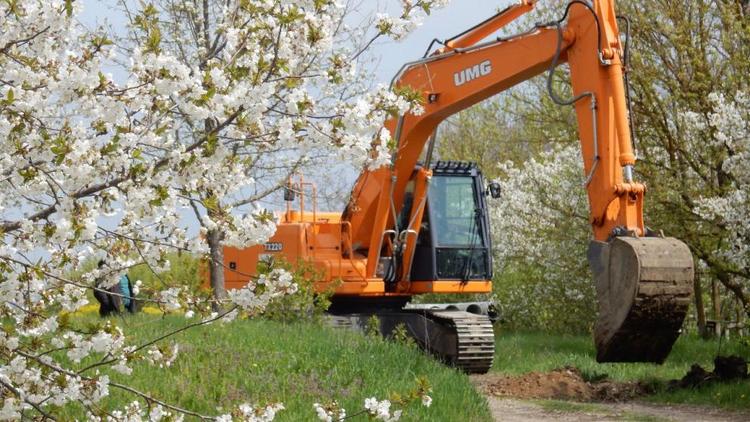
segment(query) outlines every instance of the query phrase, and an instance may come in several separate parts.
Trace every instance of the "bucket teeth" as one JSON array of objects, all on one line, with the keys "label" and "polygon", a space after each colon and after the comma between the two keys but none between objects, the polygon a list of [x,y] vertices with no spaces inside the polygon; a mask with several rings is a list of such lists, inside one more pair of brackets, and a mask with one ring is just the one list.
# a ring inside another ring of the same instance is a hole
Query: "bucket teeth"
[{"label": "bucket teeth", "polygon": [[597,350],[597,362],[648,362],[661,363],[666,359],[679,335],[684,318],[688,310],[693,288],[693,260],[689,248],[681,241],[671,238],[640,238],[618,237],[609,242],[592,242],[589,249],[589,260],[595,277],[599,314],[594,334]]}]

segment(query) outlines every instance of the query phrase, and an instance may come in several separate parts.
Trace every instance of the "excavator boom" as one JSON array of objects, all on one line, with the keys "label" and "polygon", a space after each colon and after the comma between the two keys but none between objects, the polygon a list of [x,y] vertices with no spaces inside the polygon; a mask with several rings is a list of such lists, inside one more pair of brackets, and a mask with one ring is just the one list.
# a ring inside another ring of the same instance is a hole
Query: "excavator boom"
[{"label": "excavator boom", "polygon": [[[559,21],[539,25],[522,35],[480,43],[486,36],[531,9],[534,1],[523,1],[449,41],[433,55],[405,65],[394,80],[395,87],[408,87],[423,93],[425,112],[419,116],[406,115],[385,123],[396,143],[391,167],[364,171],[357,182],[343,219],[350,222],[352,243],[368,253],[367,273],[372,273],[383,254],[400,254],[401,269],[396,292],[409,292],[412,284],[410,277],[417,240],[424,207],[410,206],[421,202],[420,191],[411,187],[415,180],[430,179],[424,170],[414,170],[419,158],[441,121],[459,111],[546,71],[551,79],[553,68],[565,62],[569,65],[573,98],[559,99],[549,83],[551,98],[562,105],[573,105],[576,110],[593,236],[589,257],[597,288],[599,316],[595,334],[599,361],[663,361],[677,336],[692,292],[693,265],[690,250],[681,241],[657,237],[645,227],[643,216],[645,185],[634,180],[633,171],[636,160],[632,145],[625,91],[623,53],[613,0],[597,0],[590,3],[576,0],[569,3]],[[383,232],[394,229],[407,234],[396,248],[383,248]],[[397,213],[409,212],[409,225],[398,228]]]}]

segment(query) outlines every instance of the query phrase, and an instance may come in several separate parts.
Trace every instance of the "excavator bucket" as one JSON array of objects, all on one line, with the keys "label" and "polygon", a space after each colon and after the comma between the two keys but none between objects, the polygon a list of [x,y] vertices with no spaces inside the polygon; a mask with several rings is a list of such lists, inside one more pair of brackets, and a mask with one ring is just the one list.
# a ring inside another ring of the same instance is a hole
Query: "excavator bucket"
[{"label": "excavator bucket", "polygon": [[687,245],[675,238],[647,237],[617,237],[608,242],[594,241],[590,243],[588,256],[595,280],[599,312],[594,334],[597,351],[597,362],[648,362],[661,363],[665,360],[678,336],[691,299],[694,273],[692,255]]}]

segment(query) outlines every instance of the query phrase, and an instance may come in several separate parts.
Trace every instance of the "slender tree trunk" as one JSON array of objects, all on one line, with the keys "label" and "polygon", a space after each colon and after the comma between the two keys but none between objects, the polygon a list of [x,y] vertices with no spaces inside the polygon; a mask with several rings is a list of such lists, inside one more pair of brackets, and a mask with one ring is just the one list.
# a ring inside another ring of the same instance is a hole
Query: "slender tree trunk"
[{"label": "slender tree trunk", "polygon": [[737,315],[738,333],[740,337],[744,337],[746,333],[745,326],[746,317],[746,313],[743,308],[742,304],[738,299],[737,304]]},{"label": "slender tree trunk", "polygon": [[701,278],[698,274],[698,276],[694,277],[694,296],[696,311],[697,322],[698,330],[699,334],[703,337],[707,337],[706,326],[706,320],[705,309],[703,299],[703,294],[701,282]]},{"label": "slender tree trunk", "polygon": [[210,274],[210,282],[213,294],[212,309],[217,312],[221,310],[221,300],[226,297],[224,278],[224,269],[223,264],[224,260],[223,251],[223,247],[221,243],[223,237],[223,233],[219,228],[212,230],[208,230],[207,237],[210,254],[209,270]]},{"label": "slender tree trunk", "polygon": [[[222,300],[226,297],[223,262],[224,262],[223,249],[221,242],[223,238],[223,231],[218,227],[207,232],[210,257],[209,267],[210,281],[213,295],[212,308],[214,312],[219,312],[222,307]],[[205,50],[205,54],[209,55],[210,43],[209,20],[209,0],[202,0],[203,25],[202,30],[202,42]],[[210,135],[216,126],[215,121],[210,118],[204,119],[204,131],[206,135]],[[208,216],[213,219],[214,223],[218,221],[215,215],[215,210],[207,209]],[[201,70],[203,70],[207,61],[208,57],[203,57],[201,65]],[[203,84],[204,89],[208,90],[205,80]]]},{"label": "slender tree trunk", "polygon": [[711,294],[712,300],[712,317],[716,322],[715,331],[714,335],[719,336],[720,332],[721,308],[721,297],[720,293],[719,284],[716,279],[712,279],[712,290]]}]

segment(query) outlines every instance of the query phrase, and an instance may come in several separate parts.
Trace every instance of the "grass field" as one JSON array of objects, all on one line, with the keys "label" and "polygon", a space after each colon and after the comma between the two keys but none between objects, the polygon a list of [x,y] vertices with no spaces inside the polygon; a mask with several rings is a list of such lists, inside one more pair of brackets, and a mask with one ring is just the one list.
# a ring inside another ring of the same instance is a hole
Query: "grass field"
[{"label": "grass field", "polygon": [[[361,409],[365,398],[375,396],[381,399],[394,392],[406,393],[415,387],[415,378],[425,376],[433,387],[433,405],[427,409],[417,404],[408,408],[403,419],[418,421],[491,421],[486,401],[474,389],[465,375],[438,363],[415,348],[381,340],[346,330],[337,330],[308,323],[282,324],[260,319],[192,328],[166,341],[180,343],[180,353],[172,368],[159,370],[143,362],[133,363],[134,373],[130,376],[108,372],[112,380],[122,382],[171,403],[205,414],[213,415],[228,412],[239,403],[265,404],[282,401],[286,407],[276,418],[281,421],[315,420],[312,403],[336,400],[352,414]],[[493,371],[508,374],[521,374],[533,371],[546,371],[570,365],[579,368],[585,377],[593,379],[605,376],[620,381],[638,380],[654,385],[658,392],[645,400],[657,402],[698,404],[734,409],[750,409],[750,380],[711,385],[694,390],[666,391],[667,380],[681,378],[695,362],[709,370],[713,369],[712,359],[719,351],[719,343],[685,335],[679,339],[667,361],[663,365],[643,364],[596,364],[592,338],[587,336],[561,335],[542,333],[506,332],[499,330],[496,334],[496,353]],[[123,328],[131,344],[138,344],[188,323],[183,317],[144,313],[114,320]],[[723,341],[720,354],[735,354],[750,359],[750,346],[740,341]],[[101,404],[108,409],[120,408],[134,398],[112,388],[111,395]],[[58,412],[62,421],[85,417],[81,409],[69,407]],[[73,321],[83,326],[98,319],[94,313],[77,314]],[[362,416],[354,420],[367,420]]]},{"label": "grass field", "polygon": [[[694,336],[684,335],[679,338],[666,362],[662,365],[625,363],[611,364],[600,364],[595,361],[595,352],[592,338],[588,336],[558,335],[543,333],[526,333],[497,331],[495,361],[492,371],[510,374],[520,374],[535,371],[547,371],[569,365],[579,368],[585,377],[594,379],[605,375],[614,380],[626,381],[635,380],[651,383],[657,388],[657,394],[646,397],[648,401],[708,405],[732,409],[750,409],[750,380],[746,380],[720,384],[713,384],[696,389],[685,389],[674,391],[667,391],[666,386],[667,380],[682,378],[695,362],[708,371],[713,370],[713,359],[719,352],[719,342],[715,340],[706,341]],[[721,355],[736,354],[750,360],[750,346],[740,341],[722,341]]]},{"label": "grass field", "polygon": [[[280,421],[318,420],[311,404],[335,399],[351,414],[362,409],[365,398],[375,396],[382,400],[394,392],[406,393],[416,386],[415,377],[426,376],[433,388],[433,405],[427,408],[417,404],[406,409],[402,421],[490,421],[491,417],[485,401],[474,389],[465,375],[439,364],[415,348],[371,338],[358,333],[303,323],[286,325],[267,321],[255,320],[205,326],[190,329],[169,339],[180,344],[180,354],[171,369],[160,369],[141,362],[133,365],[134,371],[130,377],[110,372],[112,381],[126,381],[132,387],[149,392],[168,402],[210,415],[231,411],[232,407],[244,402],[259,404],[283,402],[286,408],[276,418]],[[117,320],[134,345],[187,323],[183,317],[142,315]],[[118,408],[134,399],[113,388],[103,404],[108,409]],[[60,419],[67,420],[83,417],[81,409],[61,409]],[[95,316],[76,317],[82,324]],[[364,415],[353,420],[368,420]]]}]

